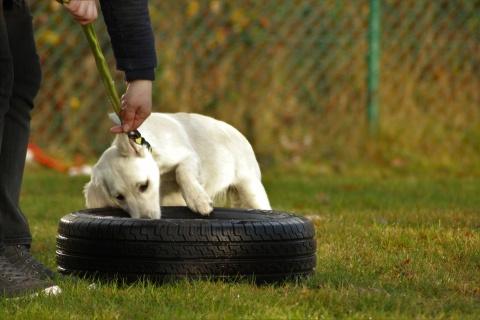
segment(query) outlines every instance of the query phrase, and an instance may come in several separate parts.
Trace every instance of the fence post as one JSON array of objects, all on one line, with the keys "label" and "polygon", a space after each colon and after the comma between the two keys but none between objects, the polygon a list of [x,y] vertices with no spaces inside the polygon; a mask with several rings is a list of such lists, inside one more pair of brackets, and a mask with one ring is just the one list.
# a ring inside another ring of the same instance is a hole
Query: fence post
[{"label": "fence post", "polygon": [[370,8],[368,32],[368,45],[367,66],[368,70],[367,79],[367,122],[371,133],[377,132],[379,119],[378,112],[378,89],[379,79],[380,41],[381,33],[380,29],[381,21],[381,0],[370,0]]}]

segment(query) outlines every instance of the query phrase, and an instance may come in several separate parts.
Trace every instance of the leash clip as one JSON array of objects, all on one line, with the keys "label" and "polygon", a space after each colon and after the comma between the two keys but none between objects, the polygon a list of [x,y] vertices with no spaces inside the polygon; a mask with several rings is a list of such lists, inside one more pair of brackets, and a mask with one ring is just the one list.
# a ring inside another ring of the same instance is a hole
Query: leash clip
[{"label": "leash clip", "polygon": [[152,154],[152,149],[151,145],[147,142],[145,138],[143,138],[138,130],[134,130],[136,131],[132,131],[127,134],[129,139],[133,140],[136,144],[143,146],[145,146]]}]

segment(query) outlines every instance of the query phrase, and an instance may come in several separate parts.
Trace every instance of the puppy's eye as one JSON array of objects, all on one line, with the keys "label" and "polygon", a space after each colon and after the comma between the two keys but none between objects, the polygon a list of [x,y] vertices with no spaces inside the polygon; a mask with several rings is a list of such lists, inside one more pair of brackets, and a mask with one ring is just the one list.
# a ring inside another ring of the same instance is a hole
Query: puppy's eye
[{"label": "puppy's eye", "polygon": [[146,183],[141,185],[139,188],[140,192],[142,192],[142,193],[146,191],[147,190],[149,185],[148,180]]},{"label": "puppy's eye", "polygon": [[116,199],[120,201],[124,201],[125,199],[125,197],[121,194],[119,194],[115,196]]}]

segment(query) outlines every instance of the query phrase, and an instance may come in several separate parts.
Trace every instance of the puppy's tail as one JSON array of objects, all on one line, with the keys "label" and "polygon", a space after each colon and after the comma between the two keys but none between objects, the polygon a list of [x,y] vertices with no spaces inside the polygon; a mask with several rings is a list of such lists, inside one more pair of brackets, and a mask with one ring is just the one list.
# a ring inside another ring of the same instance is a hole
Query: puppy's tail
[{"label": "puppy's tail", "polygon": [[121,126],[121,122],[117,114],[115,113],[109,113],[108,115],[111,121],[113,121],[116,125]]}]

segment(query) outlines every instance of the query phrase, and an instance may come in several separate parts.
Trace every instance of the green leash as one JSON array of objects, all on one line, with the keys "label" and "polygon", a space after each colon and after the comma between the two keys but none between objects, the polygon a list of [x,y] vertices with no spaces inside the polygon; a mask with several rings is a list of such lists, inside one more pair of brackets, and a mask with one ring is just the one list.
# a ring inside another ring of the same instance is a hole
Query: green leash
[{"label": "green leash", "polygon": [[99,43],[94,29],[91,22],[87,24],[82,26],[83,31],[87,39],[96,61],[97,68],[101,76],[104,85],[115,112],[120,119],[121,106],[120,100],[116,91],[115,85],[110,73]]},{"label": "green leash", "polygon": [[[120,120],[121,105],[120,100],[115,87],[114,82],[109,71],[107,64],[98,41],[95,31],[91,22],[87,24],[82,26],[83,31],[87,39],[93,54],[96,62],[97,68],[101,76],[103,83],[115,112]],[[138,130],[136,130],[128,133],[128,137],[138,144],[147,147],[150,152],[152,152],[152,149],[149,143],[143,138]]]}]

